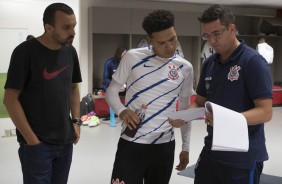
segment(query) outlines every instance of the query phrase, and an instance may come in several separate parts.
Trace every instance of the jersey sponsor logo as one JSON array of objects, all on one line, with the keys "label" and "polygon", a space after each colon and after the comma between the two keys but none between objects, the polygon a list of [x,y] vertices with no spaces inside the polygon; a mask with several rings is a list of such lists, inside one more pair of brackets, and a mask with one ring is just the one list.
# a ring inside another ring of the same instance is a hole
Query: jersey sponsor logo
[{"label": "jersey sponsor logo", "polygon": [[155,67],[153,66],[144,64],[143,66],[146,67]]},{"label": "jersey sponsor logo", "polygon": [[54,78],[64,71],[68,66],[68,65],[64,67],[53,72],[51,72],[51,73],[46,70],[46,66],[43,73],[44,80],[45,79],[46,80],[50,80]]},{"label": "jersey sponsor logo", "polygon": [[173,80],[177,80],[179,77],[178,70],[179,72],[179,67],[178,67],[174,65],[169,65],[168,68],[169,68],[169,72],[168,75],[169,79]]},{"label": "jersey sponsor logo", "polygon": [[212,79],[212,77],[205,77],[205,81],[211,81]]},{"label": "jersey sponsor logo", "polygon": [[239,70],[242,68],[240,66],[234,65],[236,66],[231,67],[229,72],[228,75],[228,80],[232,81],[237,80],[238,80],[239,76]]}]

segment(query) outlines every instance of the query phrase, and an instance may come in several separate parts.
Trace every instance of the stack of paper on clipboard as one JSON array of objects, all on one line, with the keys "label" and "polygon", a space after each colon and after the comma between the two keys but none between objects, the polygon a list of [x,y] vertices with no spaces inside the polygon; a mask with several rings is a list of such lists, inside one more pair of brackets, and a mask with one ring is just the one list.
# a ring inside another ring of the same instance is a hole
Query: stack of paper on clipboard
[{"label": "stack of paper on clipboard", "polygon": [[205,108],[198,108],[179,111],[167,114],[167,117],[171,119],[181,119],[185,121],[191,121],[204,116],[205,111],[213,111],[213,135],[212,150],[217,151],[228,151],[247,152],[249,148],[248,128],[247,123],[245,118],[242,114],[232,110],[226,108],[211,102],[206,102]]}]

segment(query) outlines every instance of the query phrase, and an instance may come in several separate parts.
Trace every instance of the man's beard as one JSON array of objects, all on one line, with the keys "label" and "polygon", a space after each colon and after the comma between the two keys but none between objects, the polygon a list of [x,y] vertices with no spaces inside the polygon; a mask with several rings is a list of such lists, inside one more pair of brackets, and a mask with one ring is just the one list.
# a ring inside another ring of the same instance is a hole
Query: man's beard
[{"label": "man's beard", "polygon": [[65,42],[61,43],[63,46],[71,46],[73,42],[74,36],[71,36],[68,38],[67,39]]}]

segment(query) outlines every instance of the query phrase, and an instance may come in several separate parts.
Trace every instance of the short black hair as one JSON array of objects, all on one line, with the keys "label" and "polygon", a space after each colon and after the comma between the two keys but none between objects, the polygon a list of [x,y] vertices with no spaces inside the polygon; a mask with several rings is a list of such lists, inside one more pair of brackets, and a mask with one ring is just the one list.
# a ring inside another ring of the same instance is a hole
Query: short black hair
[{"label": "short black hair", "polygon": [[257,41],[258,42],[266,42],[265,36],[261,35],[262,36],[258,36]]},{"label": "short black hair", "polygon": [[220,20],[221,24],[227,27],[228,26],[235,23],[235,17],[232,12],[228,9],[221,6],[217,4],[211,6],[203,12],[202,16],[197,19],[202,23],[209,23],[218,20]]},{"label": "short black hair", "polygon": [[156,10],[154,11],[144,18],[142,25],[143,28],[146,32],[149,37],[153,36],[152,35],[152,33],[162,31],[169,28],[174,26],[174,16],[170,11],[166,10]]},{"label": "short black hair", "polygon": [[56,11],[61,11],[69,15],[73,15],[74,13],[73,9],[67,5],[63,3],[52,3],[54,4],[50,4],[45,10],[43,16],[43,24],[46,25],[44,24],[49,24],[53,26],[55,22],[54,22],[55,20],[54,19]]},{"label": "short black hair", "polygon": [[122,53],[125,51],[126,51],[128,50],[124,47],[118,47],[116,50],[114,55],[114,59],[117,59],[115,60],[120,61],[122,57]]}]

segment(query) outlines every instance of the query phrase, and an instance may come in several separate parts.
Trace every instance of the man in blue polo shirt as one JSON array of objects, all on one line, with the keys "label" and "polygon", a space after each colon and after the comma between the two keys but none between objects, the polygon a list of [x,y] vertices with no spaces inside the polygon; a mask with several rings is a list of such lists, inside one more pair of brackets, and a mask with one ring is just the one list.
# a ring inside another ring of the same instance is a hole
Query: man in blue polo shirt
[{"label": "man in blue polo shirt", "polygon": [[[232,12],[218,5],[213,5],[205,11],[199,19],[202,24],[203,34],[203,39],[208,41],[216,53],[205,60],[197,88],[197,97],[195,101],[189,108],[203,107],[206,101],[210,101],[217,104],[241,113],[247,119],[249,138],[249,152],[215,151],[211,150],[211,146],[213,137],[213,117],[211,113],[206,113],[206,121],[208,134],[205,138],[205,143],[195,168],[195,184],[258,184],[263,167],[263,162],[268,159],[268,156],[265,143],[264,124],[272,119],[272,85],[270,72],[270,68],[264,58],[253,49],[247,46],[244,42],[240,42],[236,37],[236,32],[235,19]],[[174,124],[174,126],[180,126],[180,124]]]}]

